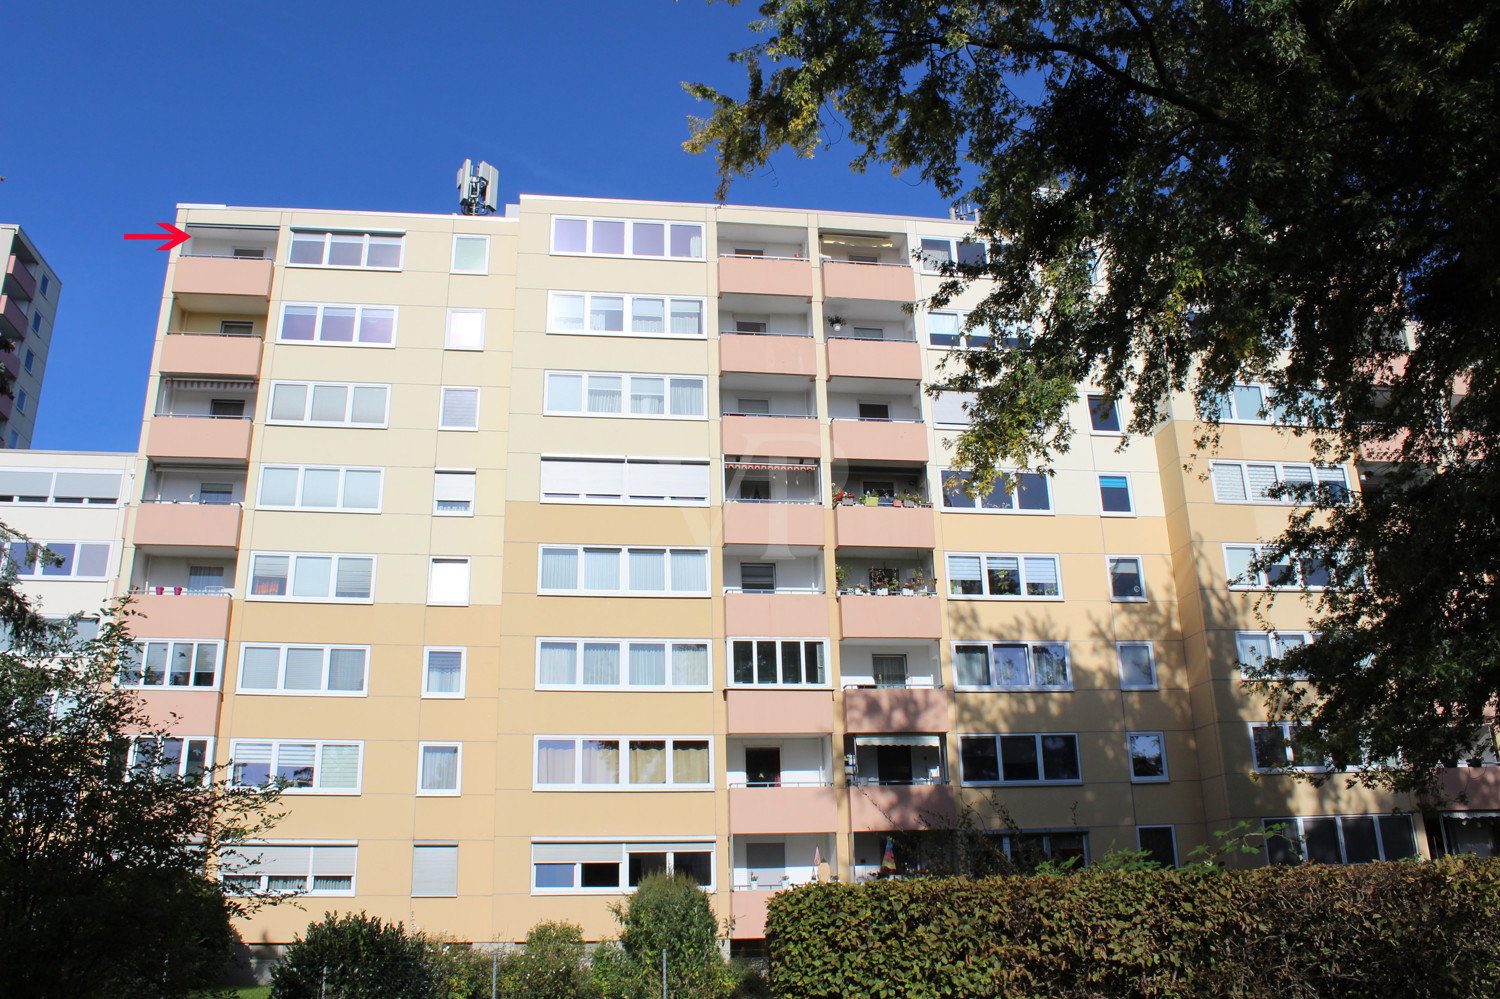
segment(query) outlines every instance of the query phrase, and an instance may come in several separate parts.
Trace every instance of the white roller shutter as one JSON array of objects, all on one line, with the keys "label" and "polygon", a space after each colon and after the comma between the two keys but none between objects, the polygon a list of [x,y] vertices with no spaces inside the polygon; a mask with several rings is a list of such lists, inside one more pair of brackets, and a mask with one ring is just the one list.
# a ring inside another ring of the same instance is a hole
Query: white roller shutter
[{"label": "white roller shutter", "polygon": [[[476,474],[472,472],[446,472],[440,471],[435,473],[435,499],[439,502],[463,502],[472,503],[476,493]],[[546,467],[544,462],[544,476]]]},{"label": "white roller shutter", "polygon": [[250,860],[259,859],[259,863],[254,866],[246,868],[242,873],[253,875],[281,875],[304,876],[308,874],[311,857],[311,848],[307,846],[265,846],[257,852],[247,848],[241,852]]},{"label": "white roller shutter", "polygon": [[29,496],[46,497],[51,495],[53,476],[51,472],[5,470],[0,472],[0,496]]},{"label": "white roller shutter", "polygon": [[623,460],[601,460],[597,461],[553,458],[543,458],[541,468],[542,495],[619,497],[625,495],[626,466]]},{"label": "white roller shutter", "polygon": [[318,846],[314,848],[314,873],[321,876],[345,876],[352,877],[356,874],[357,860],[357,846]]},{"label": "white roller shutter", "polygon": [[973,403],[976,397],[974,392],[942,392],[932,401],[932,415],[934,423],[941,425],[967,425],[971,423],[971,418],[964,410],[964,405]]},{"label": "white roller shutter", "polygon": [[707,500],[710,468],[707,463],[669,462],[653,462],[632,460],[626,466],[626,486],[630,497],[652,497]]},{"label": "white roller shutter", "polygon": [[532,848],[533,863],[616,863],[623,859],[622,845],[618,843],[533,843]]},{"label": "white roller shutter", "polygon": [[456,896],[458,847],[454,845],[427,845],[417,844],[413,850],[412,897]]},{"label": "white roller shutter", "polygon": [[82,498],[114,501],[119,499],[122,477],[117,473],[88,473],[58,472],[53,490],[53,496],[65,498]]},{"label": "white roller shutter", "polygon": [[1212,466],[1212,479],[1216,502],[1224,503],[1233,502],[1244,502],[1246,498],[1244,481],[1240,465],[1217,463]]}]

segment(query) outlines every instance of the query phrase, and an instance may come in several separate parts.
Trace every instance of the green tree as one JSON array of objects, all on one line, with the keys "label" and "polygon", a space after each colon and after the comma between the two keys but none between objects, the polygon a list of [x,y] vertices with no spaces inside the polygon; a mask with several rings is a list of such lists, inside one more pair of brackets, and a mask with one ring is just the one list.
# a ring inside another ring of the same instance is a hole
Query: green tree
[{"label": "green tree", "polygon": [[[643,998],[660,995],[664,951],[668,993],[676,999],[708,999],[728,994],[735,986],[721,951],[721,941],[727,938],[728,930],[720,926],[707,895],[687,877],[659,874],[646,877],[625,901],[610,904],[621,931],[620,944],[630,995]],[[606,996],[617,994],[607,988]]]},{"label": "green tree", "polygon": [[78,643],[70,627],[25,621],[35,610],[15,593],[12,580],[0,580],[0,606],[16,609],[33,638],[12,631],[10,650],[0,652],[0,873],[0,995],[58,999],[180,996],[213,984],[229,965],[236,938],[229,921],[263,901],[229,893],[208,872],[219,852],[264,832],[275,819],[276,790],[228,789],[207,770],[179,776],[173,743],[146,715],[139,697],[113,682],[134,648],[119,616],[108,618],[96,639]]},{"label": "green tree", "polygon": [[341,915],[329,911],[320,922],[310,923],[303,935],[295,939],[280,962],[271,968],[271,999],[321,999],[328,994],[348,999],[434,999],[437,990],[427,942],[421,933],[407,931],[403,923],[386,923],[377,917],[348,913]]},{"label": "green tree", "polygon": [[1320,560],[1333,583],[1317,610],[1321,640],[1269,664],[1261,677],[1273,710],[1304,722],[1305,750],[1340,765],[1383,760],[1354,779],[1401,788],[1431,789],[1438,766],[1494,739],[1485,714],[1500,692],[1500,528],[1493,497],[1500,495],[1500,239],[1500,101],[1494,5],[1476,0],[1046,0],[765,0],[756,27],[764,39],[733,56],[749,73],[743,99],[691,84],[713,113],[694,122],[686,148],[718,155],[722,197],[733,177],[761,169],[781,147],[808,157],[846,136],[856,171],[874,164],[918,172],[944,196],[974,209],[976,239],[991,252],[952,264],[934,308],[977,279],[993,288],[969,325],[1023,332],[1027,349],[989,348],[950,357],[951,388],[978,393],[956,453],[982,487],[1002,468],[1043,468],[1071,442],[1067,408],[1086,379],[1131,402],[1130,432],[1151,434],[1171,393],[1190,392],[1204,423],[1199,448],[1214,446],[1219,406],[1235,383],[1269,384],[1268,412],[1312,441],[1323,461],[1342,461],[1380,447],[1359,502],[1308,486],[1289,529],[1262,556],[1263,567],[1291,557]]}]

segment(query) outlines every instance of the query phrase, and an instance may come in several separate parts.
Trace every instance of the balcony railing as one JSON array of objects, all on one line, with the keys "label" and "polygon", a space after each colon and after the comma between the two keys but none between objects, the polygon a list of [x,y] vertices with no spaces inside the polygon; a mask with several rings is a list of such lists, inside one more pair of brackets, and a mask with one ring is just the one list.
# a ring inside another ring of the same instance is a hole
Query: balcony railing
[{"label": "balcony railing", "polygon": [[814,883],[817,879],[817,868],[799,867],[757,869],[749,868],[734,868],[732,872],[732,886],[734,890],[744,891],[748,890],[771,891]]},{"label": "balcony railing", "polygon": [[951,783],[946,776],[938,775],[931,775],[924,777],[913,776],[909,778],[897,779],[891,779],[875,777],[855,777],[850,779],[850,786],[912,787],[919,786],[941,786]]},{"label": "balcony railing", "polygon": [[132,587],[131,594],[163,596],[232,596],[233,592],[232,587],[199,585],[161,585],[148,582],[140,586]]},{"label": "balcony railing", "polygon": [[748,589],[741,586],[726,586],[722,589],[725,594],[739,594],[771,596],[793,594],[801,594],[826,595],[826,590],[822,587],[801,587],[777,586],[771,589],[753,588]]},{"label": "balcony railing", "polygon": [[768,781],[734,781],[727,784],[728,788],[802,788],[809,787],[826,788],[834,786],[834,781],[830,778],[811,781],[786,781],[782,780]]},{"label": "balcony railing", "polygon": [[721,336],[769,336],[803,338],[810,338],[813,334],[809,331],[800,331],[796,332],[778,331],[721,330]]}]

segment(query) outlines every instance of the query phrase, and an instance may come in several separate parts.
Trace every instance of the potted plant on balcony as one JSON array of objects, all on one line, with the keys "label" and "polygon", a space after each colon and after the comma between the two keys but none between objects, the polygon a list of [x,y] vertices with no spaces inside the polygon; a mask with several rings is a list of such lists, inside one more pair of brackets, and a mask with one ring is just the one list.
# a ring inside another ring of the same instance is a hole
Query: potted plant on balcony
[{"label": "potted plant on balcony", "polygon": [[864,506],[871,507],[877,506],[879,502],[879,495],[873,492],[867,491],[861,496],[861,501]]},{"label": "potted plant on balcony", "polygon": [[835,576],[837,593],[842,594],[846,592],[848,588],[848,568],[843,564],[836,563],[835,568]]},{"label": "potted plant on balcony", "polygon": [[910,575],[903,585],[903,595],[927,594],[929,584],[922,569],[917,567]]},{"label": "potted plant on balcony", "polygon": [[854,495],[846,490],[840,490],[836,492],[834,499],[837,504],[843,506],[850,506],[855,505],[855,499]]}]

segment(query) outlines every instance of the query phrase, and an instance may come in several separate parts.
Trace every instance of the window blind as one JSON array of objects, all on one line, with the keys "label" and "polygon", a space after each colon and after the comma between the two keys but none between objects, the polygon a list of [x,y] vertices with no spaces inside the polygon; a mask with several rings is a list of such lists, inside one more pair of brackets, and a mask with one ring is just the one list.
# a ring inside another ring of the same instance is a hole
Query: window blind
[{"label": "window blind", "polygon": [[440,427],[452,429],[470,429],[477,428],[477,413],[479,402],[479,390],[475,388],[445,388],[442,391]]},{"label": "window blind", "polygon": [[413,849],[412,897],[435,897],[456,895],[458,849],[457,845],[429,845],[417,844]]},{"label": "window blind", "polygon": [[1244,502],[1246,498],[1245,488],[1240,466],[1228,464],[1213,464],[1212,469],[1212,479],[1216,502]]}]

